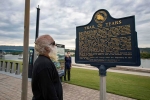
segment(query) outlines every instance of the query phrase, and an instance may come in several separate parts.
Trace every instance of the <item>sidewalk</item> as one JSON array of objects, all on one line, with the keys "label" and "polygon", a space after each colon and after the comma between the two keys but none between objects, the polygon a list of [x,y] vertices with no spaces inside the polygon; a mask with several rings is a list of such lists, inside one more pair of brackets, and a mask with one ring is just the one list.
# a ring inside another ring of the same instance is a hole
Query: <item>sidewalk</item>
[{"label": "sidewalk", "polygon": [[[19,78],[15,77],[0,73],[0,100],[21,100],[21,88],[22,80]],[[101,93],[97,90],[95,90],[91,89],[78,86],[65,83],[62,83],[63,87],[63,95],[64,100],[99,100],[99,93]],[[129,98],[113,94],[107,93],[106,97],[108,98],[105,100],[135,100],[130,98]],[[31,83],[29,80],[28,85],[28,100],[32,100],[32,95],[33,97],[32,93],[31,88]]]}]

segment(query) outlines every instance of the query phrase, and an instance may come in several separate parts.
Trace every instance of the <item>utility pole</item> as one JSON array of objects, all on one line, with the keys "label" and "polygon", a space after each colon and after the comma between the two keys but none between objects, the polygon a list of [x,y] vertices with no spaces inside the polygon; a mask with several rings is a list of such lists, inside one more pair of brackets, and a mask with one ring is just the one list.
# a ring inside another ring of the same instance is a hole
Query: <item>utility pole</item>
[{"label": "utility pole", "polygon": [[[36,27],[35,40],[35,42],[38,37],[39,35],[39,26],[40,14],[40,9],[38,4],[37,12],[36,23]],[[37,55],[34,49],[34,56],[33,60],[34,58],[33,63],[34,63],[37,57]]]},{"label": "utility pole", "polygon": [[[32,63],[29,64],[28,77],[28,78],[32,78],[32,74],[33,66],[34,63],[37,58],[37,55],[34,49],[33,52],[33,56],[32,60],[33,58]],[[36,29],[35,40],[35,42],[38,37],[39,33],[39,23],[40,13],[40,9],[38,4],[37,13],[36,25]]]},{"label": "utility pole", "polygon": [[22,79],[22,87],[21,100],[27,100],[27,96],[28,86],[28,59],[29,45],[29,31],[30,17],[30,0],[25,0],[25,8],[24,23],[24,39],[23,48],[24,46],[23,51],[23,64]]},{"label": "utility pole", "polygon": [[[40,13],[40,9],[38,4],[37,13],[36,25],[36,29],[35,40],[35,42],[38,37],[39,35],[39,23]],[[37,58],[37,55],[34,49],[34,59],[33,64]]]},{"label": "utility pole", "polygon": [[37,13],[36,25],[36,29],[35,40],[38,38],[39,34],[39,23],[40,13],[40,9],[38,4]]}]

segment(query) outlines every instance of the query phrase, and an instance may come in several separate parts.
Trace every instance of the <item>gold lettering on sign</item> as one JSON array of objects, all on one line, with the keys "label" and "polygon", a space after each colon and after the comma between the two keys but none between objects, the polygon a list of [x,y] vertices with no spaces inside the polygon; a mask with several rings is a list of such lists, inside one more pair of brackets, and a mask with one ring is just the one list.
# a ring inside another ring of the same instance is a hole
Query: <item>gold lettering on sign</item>
[{"label": "gold lettering on sign", "polygon": [[122,24],[122,21],[121,20],[117,20],[119,21],[109,22],[105,23],[106,28],[107,27],[110,27],[116,25]]},{"label": "gold lettering on sign", "polygon": [[[79,37],[79,53],[80,59],[85,59],[89,61],[98,62],[117,62],[121,60],[128,59],[132,59],[132,54],[131,49],[132,51],[131,36],[131,29],[130,25],[119,25],[123,23],[122,22],[121,20],[117,20],[119,21],[108,22],[104,24],[106,26],[104,27],[100,25],[102,24],[97,24],[100,26],[97,28],[96,29],[94,25],[84,27],[85,31],[80,32],[78,33]],[[118,26],[115,26],[116,25]]]},{"label": "gold lettering on sign", "polygon": [[84,27],[85,30],[92,29],[96,27],[93,25],[92,26],[88,26]]}]

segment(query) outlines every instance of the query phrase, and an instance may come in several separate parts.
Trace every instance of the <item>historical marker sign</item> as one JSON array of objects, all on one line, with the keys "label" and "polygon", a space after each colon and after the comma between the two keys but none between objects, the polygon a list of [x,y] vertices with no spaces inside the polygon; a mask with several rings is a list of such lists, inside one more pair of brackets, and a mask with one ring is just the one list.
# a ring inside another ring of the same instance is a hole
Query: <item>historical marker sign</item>
[{"label": "historical marker sign", "polygon": [[103,9],[96,11],[90,23],[86,25],[76,27],[76,48],[75,61],[76,63],[80,63],[96,65],[103,65],[114,66],[118,65],[131,66],[139,66],[140,64],[140,54],[137,42],[137,33],[135,30],[135,17],[133,16],[126,17],[122,18],[116,19],[110,16],[109,12],[106,10]]}]

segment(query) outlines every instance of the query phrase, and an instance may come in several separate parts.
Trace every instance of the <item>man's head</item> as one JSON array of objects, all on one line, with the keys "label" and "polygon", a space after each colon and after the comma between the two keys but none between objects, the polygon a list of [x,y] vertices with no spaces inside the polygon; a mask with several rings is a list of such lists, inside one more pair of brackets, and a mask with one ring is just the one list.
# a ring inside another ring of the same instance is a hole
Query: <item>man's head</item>
[{"label": "man's head", "polygon": [[67,54],[70,54],[69,50],[68,52],[67,50]]},{"label": "man's head", "polygon": [[70,56],[70,52],[68,50],[66,56],[69,57]]},{"label": "man's head", "polygon": [[39,55],[43,55],[51,57],[49,58],[55,61],[57,60],[57,48],[55,44],[55,42],[51,36],[49,35],[44,35],[40,36],[36,39],[35,44],[35,49],[38,54]]}]

